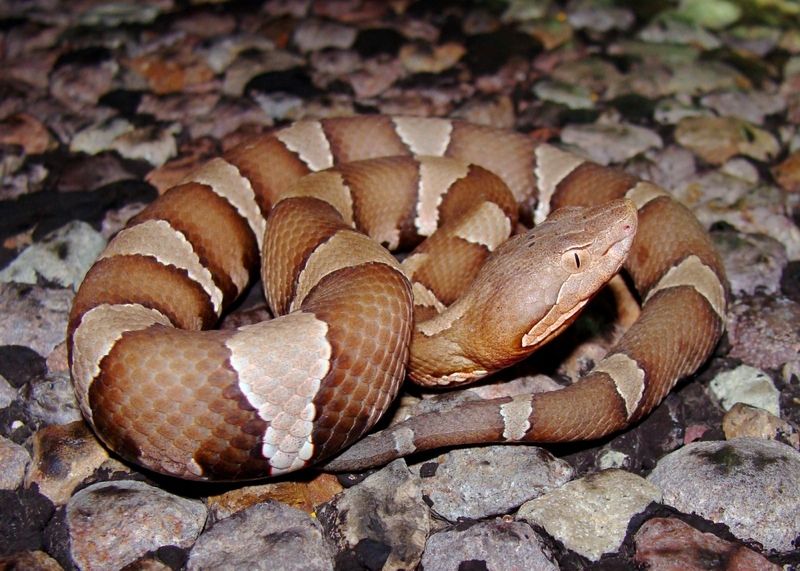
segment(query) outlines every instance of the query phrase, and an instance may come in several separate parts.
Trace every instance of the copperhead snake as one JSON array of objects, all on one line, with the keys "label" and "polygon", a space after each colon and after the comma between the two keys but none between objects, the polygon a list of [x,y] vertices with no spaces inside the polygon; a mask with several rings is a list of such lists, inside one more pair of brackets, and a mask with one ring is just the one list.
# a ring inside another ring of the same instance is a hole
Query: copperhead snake
[{"label": "copperhead snake", "polygon": [[[441,385],[467,383],[519,360],[568,325],[588,299],[624,265],[644,304],[639,319],[587,376],[561,391],[483,401],[446,413],[412,419],[362,440],[328,465],[337,469],[355,469],[437,446],[487,442],[552,442],[596,438],[621,429],[648,414],[681,378],[694,372],[707,358],[722,334],[728,291],[722,264],[707,235],[692,214],[656,185],[595,164],[519,133],[445,119],[371,116],[300,121],[243,144],[200,167],[137,215],[109,244],[83,280],[72,306],[67,335],[70,367],[82,413],[103,441],[123,457],[157,472],[199,481],[249,479],[290,472],[325,460],[359,440],[388,408],[406,374],[419,383]],[[263,248],[261,277],[275,320],[226,331],[208,330],[255,276]],[[433,234],[400,264],[382,246],[403,249]],[[535,230],[509,238],[520,217],[537,221]]]}]

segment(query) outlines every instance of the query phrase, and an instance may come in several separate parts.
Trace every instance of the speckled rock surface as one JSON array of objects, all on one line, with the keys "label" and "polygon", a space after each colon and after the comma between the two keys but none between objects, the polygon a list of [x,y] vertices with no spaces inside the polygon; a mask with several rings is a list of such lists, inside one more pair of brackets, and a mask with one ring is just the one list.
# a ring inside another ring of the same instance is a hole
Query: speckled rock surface
[{"label": "speckled rock surface", "polygon": [[524,504],[517,513],[517,518],[542,527],[551,535],[573,550],[592,561],[597,561],[603,554],[617,550],[624,539],[628,525],[632,517],[641,512],[652,502],[660,502],[661,494],[657,487],[638,476],[622,470],[611,469],[570,482],[556,490]]},{"label": "speckled rock surface", "polygon": [[318,516],[326,531],[338,548],[337,565],[344,568],[361,566],[396,570],[412,568],[418,564],[430,526],[430,513],[422,494],[422,487],[418,477],[409,472],[404,460],[398,459],[320,508]]},{"label": "speckled rock surface", "polygon": [[334,569],[332,551],[323,536],[320,525],[303,512],[277,502],[267,502],[252,506],[216,523],[198,539],[191,551],[187,564],[188,570],[217,569],[231,571],[241,569],[265,570],[280,569],[303,571],[324,571]]},{"label": "speckled rock surface", "polygon": [[555,571],[559,568],[541,539],[528,524],[523,522],[505,521],[498,519],[479,523],[433,534],[428,541],[422,563],[422,568],[427,570],[460,571],[470,569],[525,569],[531,571]]},{"label": "speckled rock surface", "polygon": [[66,521],[69,533],[71,559],[83,570],[120,569],[149,551],[165,546],[174,545],[185,548],[191,546],[199,535],[205,523],[207,511],[202,501],[183,499],[138,481],[100,482],[77,492],[70,500],[66,508]]},{"label": "speckled rock surface", "polygon": [[800,530],[800,452],[780,442],[748,438],[739,438],[724,442],[698,442],[690,444],[663,458],[647,478],[662,489],[663,502],[687,513],[696,513],[713,521],[726,524],[737,537],[755,540],[769,550],[784,551],[791,550]]},{"label": "speckled rock surface", "polygon": [[454,522],[463,519],[479,519],[512,511],[523,503],[561,486],[573,477],[573,469],[569,464],[554,457],[546,451],[535,447],[516,448],[505,446],[492,446],[483,448],[470,448],[451,451],[427,462],[411,467],[412,472],[419,476],[423,495],[431,509],[439,516]]}]

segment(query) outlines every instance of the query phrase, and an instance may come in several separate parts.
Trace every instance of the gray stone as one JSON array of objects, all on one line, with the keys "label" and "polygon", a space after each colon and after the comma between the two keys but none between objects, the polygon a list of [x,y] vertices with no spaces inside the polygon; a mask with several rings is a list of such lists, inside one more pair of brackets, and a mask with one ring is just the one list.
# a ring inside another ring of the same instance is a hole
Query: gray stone
[{"label": "gray stone", "polygon": [[420,476],[423,494],[434,512],[447,520],[476,519],[507,513],[526,502],[561,486],[572,478],[574,471],[568,463],[555,457],[544,449],[536,447],[496,445],[453,450],[426,462],[411,466],[412,472]]},{"label": "gray stone", "polygon": [[613,469],[590,475],[568,483],[556,490],[531,501],[521,507],[516,517],[542,527],[552,536],[567,547],[592,561],[597,561],[605,553],[616,551],[622,544],[631,518],[642,511],[652,502],[660,501],[661,495],[657,487],[640,477],[626,471]]},{"label": "gray stone", "polygon": [[198,571],[202,569],[213,569],[221,571],[246,569],[254,571],[271,571],[277,569],[289,571],[317,571],[332,570],[334,566],[332,552],[323,535],[321,526],[307,514],[297,509],[275,501],[270,501],[252,506],[216,523],[198,539],[191,551],[187,565],[188,571]]},{"label": "gray stone", "polygon": [[44,425],[51,424],[65,424],[81,420],[82,418],[69,373],[65,372],[51,373],[28,384],[22,392],[20,396],[24,398],[29,411],[33,419]]},{"label": "gray stone", "polygon": [[[529,571],[557,571],[559,567],[541,539],[527,523],[498,520],[481,522],[466,529],[455,529],[434,534],[429,538],[422,560],[422,567],[427,571],[461,571],[467,569],[517,569]],[[470,568],[472,562],[480,564]]]},{"label": "gray stone", "polygon": [[604,165],[623,162],[649,149],[662,147],[661,137],[653,131],[645,128],[627,124],[611,123],[597,123],[589,125],[569,125],[564,128],[561,134],[561,139],[564,143],[578,147],[585,156],[598,163]]},{"label": "gray stone", "polygon": [[800,339],[800,304],[784,296],[758,292],[752,296],[742,296],[729,306],[728,335],[731,346],[729,355],[753,366],[765,369],[777,368],[786,363],[797,359],[797,349]]},{"label": "gray stone", "polygon": [[170,545],[186,548],[192,545],[204,527],[207,511],[201,501],[182,498],[138,481],[118,481],[95,484],[79,491],[70,499],[66,509],[66,520],[68,525],[72,559],[83,570],[119,569],[150,551]]},{"label": "gray stone", "polygon": [[789,446],[775,441],[749,438],[739,438],[724,442],[694,442],[662,458],[647,479],[662,489],[664,503],[687,513],[695,513],[713,521],[727,525],[731,532],[741,540],[755,540],[769,550],[788,551],[792,549],[800,526],[800,453]]},{"label": "gray stone", "polygon": [[7,407],[17,399],[17,390],[8,383],[7,379],[0,374],[0,410]]},{"label": "gray stone", "polygon": [[39,242],[33,244],[24,250],[6,267],[0,273],[0,281],[30,284],[36,284],[41,280],[47,283],[54,283],[67,287],[78,287],[88,268],[100,253],[105,245],[105,240],[87,223],[80,221],[74,221],[50,233]]},{"label": "gray stone", "polygon": [[729,411],[735,403],[742,403],[757,407],[767,411],[776,416],[780,417],[780,393],[769,376],[758,368],[742,365],[733,370],[721,372],[714,377],[709,385],[709,390],[720,402],[724,410]]},{"label": "gray stone", "polygon": [[2,466],[2,470],[0,470],[0,489],[5,490],[13,490],[19,487],[23,482],[26,469],[31,460],[30,454],[25,448],[3,437],[0,437],[0,466]]},{"label": "gray stone", "polygon": [[301,21],[294,33],[293,40],[301,52],[311,52],[329,48],[348,49],[355,40],[357,32],[355,28],[333,22],[313,19],[307,19]]},{"label": "gray stone", "polygon": [[319,509],[318,516],[328,535],[332,537],[339,551],[337,561],[379,569],[389,570],[414,569],[419,562],[430,527],[430,517],[429,510],[423,499],[420,480],[411,474],[402,459],[398,459],[357,485],[350,488]]}]

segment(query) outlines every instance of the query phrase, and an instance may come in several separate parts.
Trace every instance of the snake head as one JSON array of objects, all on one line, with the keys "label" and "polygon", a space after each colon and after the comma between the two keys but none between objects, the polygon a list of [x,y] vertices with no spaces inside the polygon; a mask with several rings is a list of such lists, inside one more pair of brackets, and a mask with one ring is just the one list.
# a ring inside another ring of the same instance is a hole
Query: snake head
[{"label": "snake head", "polygon": [[[558,334],[575,319],[582,308],[621,268],[631,247],[637,227],[637,209],[630,200],[620,199],[596,206],[563,208],[556,211],[543,223],[526,233],[513,237],[493,252],[463,297],[448,308],[438,320],[450,324],[429,336],[430,329],[418,325],[412,345],[429,352],[438,351],[436,360],[443,368],[438,381],[430,373],[425,384],[446,384],[477,379],[520,360]],[[412,360],[412,369],[423,358],[415,356]]]}]

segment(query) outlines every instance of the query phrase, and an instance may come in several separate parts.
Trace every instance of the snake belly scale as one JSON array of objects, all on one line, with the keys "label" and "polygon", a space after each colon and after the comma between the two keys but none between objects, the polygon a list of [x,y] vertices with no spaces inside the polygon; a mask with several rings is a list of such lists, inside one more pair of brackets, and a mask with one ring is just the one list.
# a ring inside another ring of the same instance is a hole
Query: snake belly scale
[{"label": "snake belly scale", "polygon": [[[254,479],[301,469],[348,449],[327,465],[333,469],[358,469],[416,451],[444,445],[512,441],[547,442],[595,438],[626,427],[653,409],[681,378],[695,371],[708,357],[722,333],[728,291],[722,266],[708,236],[691,213],[655,185],[592,163],[518,133],[444,119],[362,116],[301,121],[242,144],[199,168],[137,215],[111,242],[84,279],[73,303],[67,334],[70,366],[81,410],[102,440],[124,458],[164,474],[196,480]],[[391,403],[406,375],[426,385],[453,385],[475,380],[521,359],[567,326],[597,289],[624,264],[643,302],[641,316],[590,374],[562,391],[474,403],[448,413],[426,414],[362,439]],[[209,330],[259,271],[276,320],[224,331]],[[400,264],[385,249],[409,248],[426,239]],[[520,218],[539,223],[533,231],[512,237]]]}]

